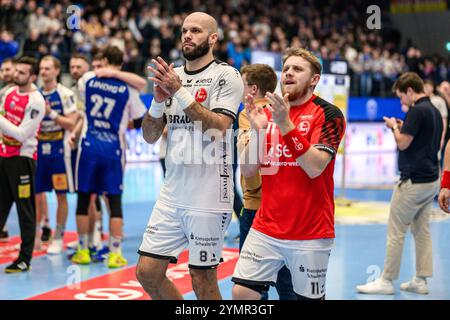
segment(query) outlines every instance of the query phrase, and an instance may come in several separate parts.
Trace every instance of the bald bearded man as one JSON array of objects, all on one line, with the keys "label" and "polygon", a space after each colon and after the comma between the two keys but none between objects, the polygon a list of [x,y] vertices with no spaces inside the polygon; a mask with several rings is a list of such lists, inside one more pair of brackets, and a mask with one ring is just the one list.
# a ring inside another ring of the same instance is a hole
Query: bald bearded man
[{"label": "bald bearded man", "polygon": [[198,299],[221,299],[217,281],[217,267],[221,261],[224,235],[230,221],[233,205],[233,182],[231,160],[231,135],[226,135],[228,129],[232,128],[243,93],[243,83],[239,72],[227,64],[214,59],[213,48],[218,39],[217,30],[217,22],[208,14],[196,12],[187,16],[182,25],[182,51],[186,61],[183,67],[176,68],[159,57],[152,61],[155,67],[149,67],[154,85],[154,97],[151,107],[142,124],[144,139],[151,144],[158,140],[167,125],[168,135],[166,163],[167,169],[164,183],[152,213],[139,252],[140,256],[136,271],[137,278],[152,299],[183,299],[182,295],[165,274],[169,263],[176,263],[179,254],[188,247],[189,251],[189,267],[193,289]]}]

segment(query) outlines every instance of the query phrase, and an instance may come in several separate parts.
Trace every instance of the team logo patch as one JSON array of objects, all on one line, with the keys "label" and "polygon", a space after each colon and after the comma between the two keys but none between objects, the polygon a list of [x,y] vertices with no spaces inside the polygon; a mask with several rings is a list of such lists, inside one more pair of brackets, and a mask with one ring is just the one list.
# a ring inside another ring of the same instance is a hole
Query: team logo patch
[{"label": "team logo patch", "polygon": [[68,189],[68,185],[67,178],[66,174],[54,174],[52,175],[52,179],[53,185],[55,190],[60,191],[66,190]]},{"label": "team logo patch", "polygon": [[302,121],[297,127],[297,128],[300,132],[302,135],[306,135],[309,131],[310,129],[310,125],[308,121]]},{"label": "team logo patch", "polygon": [[19,199],[25,199],[30,198],[31,192],[31,188],[30,184],[27,184],[23,185],[19,185],[18,188],[18,195]]},{"label": "team logo patch", "polygon": [[40,113],[39,110],[33,109],[32,108],[30,115],[31,119],[32,119],[36,118],[39,114]]},{"label": "team logo patch", "polygon": [[195,95],[195,100],[199,103],[200,103],[204,102],[207,98],[207,92],[205,88],[202,88],[198,89]]}]

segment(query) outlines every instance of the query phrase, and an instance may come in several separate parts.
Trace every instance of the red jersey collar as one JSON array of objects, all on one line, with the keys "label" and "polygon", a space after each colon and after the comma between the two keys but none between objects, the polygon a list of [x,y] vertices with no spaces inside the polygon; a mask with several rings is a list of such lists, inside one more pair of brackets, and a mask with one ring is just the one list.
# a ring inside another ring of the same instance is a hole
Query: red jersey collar
[{"label": "red jersey collar", "polygon": [[305,106],[309,104],[313,100],[317,97],[315,94],[312,94],[311,98],[307,100],[307,101],[302,104],[298,105],[294,105],[290,107],[292,108],[297,108]]}]

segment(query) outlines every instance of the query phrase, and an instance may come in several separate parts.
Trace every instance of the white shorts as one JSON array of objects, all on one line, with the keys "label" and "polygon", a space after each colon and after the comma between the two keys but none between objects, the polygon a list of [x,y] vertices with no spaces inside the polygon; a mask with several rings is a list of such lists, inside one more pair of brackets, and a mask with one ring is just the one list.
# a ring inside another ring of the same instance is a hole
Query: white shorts
[{"label": "white shorts", "polygon": [[159,259],[169,259],[171,263],[176,263],[179,255],[187,248],[189,249],[189,268],[200,269],[209,269],[217,267],[222,257],[222,251],[225,232],[231,220],[231,213],[212,213],[172,207],[162,203],[157,202],[150,217],[149,222],[143,237],[143,240],[138,252],[140,255],[147,256]]},{"label": "white shorts", "polygon": [[271,237],[251,228],[240,254],[233,276],[232,281],[245,286],[262,286],[275,285],[278,272],[285,264],[290,271],[292,278],[294,292],[298,295],[314,299],[322,298],[325,294],[325,286],[328,262],[331,249],[333,245],[333,239],[301,240],[282,240]]}]

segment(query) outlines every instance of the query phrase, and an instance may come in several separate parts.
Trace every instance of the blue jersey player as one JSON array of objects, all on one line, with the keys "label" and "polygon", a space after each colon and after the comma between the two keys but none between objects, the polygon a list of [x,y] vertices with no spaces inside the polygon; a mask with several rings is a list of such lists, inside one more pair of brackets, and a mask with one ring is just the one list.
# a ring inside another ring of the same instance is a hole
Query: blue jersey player
[{"label": "blue jersey player", "polygon": [[[146,109],[139,97],[138,91],[117,78],[99,78],[92,72],[88,72],[78,82],[80,98],[84,101],[85,109],[85,117],[82,130],[76,169],[78,199],[76,212],[79,241],[78,249],[71,261],[78,264],[89,264],[91,260],[88,247],[88,208],[91,194],[106,194],[110,208],[110,253],[108,259],[108,267],[113,268],[125,266],[127,262],[121,252],[122,227],[123,223],[122,214],[121,196],[123,189],[123,170],[125,162],[125,144],[124,135],[129,119],[140,119],[145,114]],[[119,69],[123,62],[123,52],[116,47],[107,47],[102,53],[109,67]]]}]

